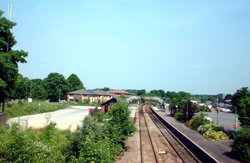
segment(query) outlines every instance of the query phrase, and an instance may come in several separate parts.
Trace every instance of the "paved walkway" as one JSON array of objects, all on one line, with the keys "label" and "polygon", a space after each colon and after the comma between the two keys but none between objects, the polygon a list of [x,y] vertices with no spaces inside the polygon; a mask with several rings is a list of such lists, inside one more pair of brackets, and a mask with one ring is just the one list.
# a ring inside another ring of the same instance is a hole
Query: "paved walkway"
[{"label": "paved walkway", "polygon": [[184,125],[184,124],[177,121],[172,117],[167,114],[166,112],[158,111],[156,110],[157,113],[165,119],[165,120],[171,124],[180,131],[197,144],[202,148],[208,153],[218,160],[219,162],[224,163],[236,163],[240,162],[232,158],[230,158],[231,147],[230,146],[232,142],[231,140],[225,141],[212,141],[205,139],[202,135],[195,131],[190,129]]}]

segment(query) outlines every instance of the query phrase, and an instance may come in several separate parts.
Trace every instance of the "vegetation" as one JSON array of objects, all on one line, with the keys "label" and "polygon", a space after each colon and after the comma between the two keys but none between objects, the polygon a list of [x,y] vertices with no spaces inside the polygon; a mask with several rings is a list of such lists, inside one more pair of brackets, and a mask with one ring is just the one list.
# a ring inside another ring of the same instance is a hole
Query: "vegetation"
[{"label": "vegetation", "polygon": [[20,129],[20,127],[16,124],[12,125],[12,127],[7,129],[0,129],[0,142],[1,140],[0,149],[0,162],[40,162],[44,163],[49,162],[65,162],[66,149],[70,142],[69,143],[68,135],[70,134],[69,131],[60,131],[55,128],[55,124],[51,123],[43,129],[39,131],[31,130],[24,131]]},{"label": "vegetation", "polygon": [[211,109],[207,108],[209,107],[205,105],[201,106],[200,106],[196,104],[193,105],[197,105],[195,107],[196,112],[211,112]]},{"label": "vegetation", "polygon": [[146,94],[146,90],[144,89],[140,90],[138,90],[136,95],[141,96],[145,95]]},{"label": "vegetation", "polygon": [[234,141],[232,147],[232,152],[243,162],[250,162],[250,137],[250,92],[247,87],[240,88],[242,89],[237,90],[235,94],[233,94],[232,98],[232,102],[233,106],[237,108],[237,112],[239,117],[239,121],[241,122],[241,126],[243,126],[243,128],[239,131],[235,133],[234,137]]},{"label": "vegetation", "polygon": [[228,140],[228,138],[226,134],[225,135],[223,126],[215,124],[215,123],[208,120],[207,119],[205,114],[201,114],[197,116],[196,116],[189,121],[188,126],[189,127],[192,129],[197,131],[201,134],[207,139],[212,140]]},{"label": "vegetation", "polygon": [[54,103],[40,102],[26,103],[22,102],[18,101],[20,102],[8,102],[7,104],[6,113],[8,118],[9,118],[26,115],[30,115],[39,113],[50,112],[65,108],[68,105],[66,104]]},{"label": "vegetation", "polygon": [[244,127],[238,132],[234,135],[234,141],[232,145],[232,151],[236,157],[237,156],[242,162],[250,162],[250,128]]},{"label": "vegetation", "polygon": [[44,79],[45,85],[45,87],[48,93],[48,98],[49,98],[51,102],[56,102],[60,100],[58,99],[64,99],[66,94],[69,90],[69,84],[65,78],[64,77],[64,76],[58,73],[50,73],[47,78]]},{"label": "vegetation", "polygon": [[10,21],[4,17],[3,18],[3,13],[4,12],[0,11],[0,61],[0,101],[2,104],[2,110],[4,113],[5,107],[5,100],[9,98],[11,98],[11,92],[14,88],[15,84],[15,80],[17,79],[18,73],[18,63],[24,63],[26,62],[25,58],[27,55],[27,53],[21,50],[13,50],[12,48],[16,43],[15,37],[11,31],[11,29],[17,24],[15,23]]},{"label": "vegetation", "polygon": [[45,87],[45,85],[44,80],[40,79],[32,79],[31,81],[30,79],[31,85],[30,96],[28,97],[30,97],[37,100],[44,100],[48,97],[48,93]]},{"label": "vegetation", "polygon": [[69,83],[69,91],[73,91],[82,89],[86,89],[85,88],[82,82],[78,77],[76,74],[72,74],[67,78],[67,82]]},{"label": "vegetation", "polygon": [[90,161],[97,162],[113,162],[115,158],[119,155],[125,150],[124,141],[132,134],[135,129],[130,119],[130,113],[127,106],[123,103],[119,102],[111,107],[111,111],[107,114],[101,113],[97,113],[92,116],[86,117],[81,128],[77,131],[70,147],[70,151],[69,156],[71,156],[66,159],[70,162],[92,162]]},{"label": "vegetation", "polygon": [[250,127],[250,96],[249,96],[246,98],[241,100],[238,108],[239,121],[240,121],[242,126],[249,127]]},{"label": "vegetation", "polygon": [[246,97],[250,96],[250,91],[249,93],[248,87],[244,87],[240,89],[235,92],[232,97],[232,105],[238,109],[239,107],[240,102],[241,100],[246,98]]},{"label": "vegetation", "polygon": [[205,114],[201,114],[197,116],[196,116],[189,121],[188,123],[188,127],[189,127],[194,130],[197,130],[199,126],[204,125],[209,123],[210,121],[206,119],[206,115]]},{"label": "vegetation", "polygon": [[210,131],[205,132],[203,135],[206,139],[211,140],[228,140],[228,137],[224,132],[220,131],[208,130]]},{"label": "vegetation", "polygon": [[21,130],[19,126],[15,124],[10,128],[0,128],[0,162],[114,162],[117,156],[118,156],[125,151],[124,141],[132,134],[135,129],[131,120],[130,119],[130,113],[128,107],[123,103],[119,102],[111,107],[111,111],[109,113],[95,112],[92,116],[88,116],[84,119],[82,127],[79,127],[76,131],[72,133],[69,131],[61,131],[55,128],[55,124],[51,123],[43,129],[35,129]]}]

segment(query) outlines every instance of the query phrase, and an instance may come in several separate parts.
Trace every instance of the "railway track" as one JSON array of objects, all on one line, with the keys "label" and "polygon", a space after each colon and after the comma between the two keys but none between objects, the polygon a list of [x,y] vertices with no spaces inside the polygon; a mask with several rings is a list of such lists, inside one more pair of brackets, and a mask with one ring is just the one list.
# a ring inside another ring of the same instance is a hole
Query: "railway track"
[{"label": "railway track", "polygon": [[150,105],[144,104],[139,107],[139,118],[140,134],[140,138],[141,162],[148,162],[152,163],[157,162],[182,162],[187,163],[200,162],[175,136],[171,133],[152,112],[151,107]]},{"label": "railway track", "polygon": [[141,157],[141,161],[143,162],[147,162],[156,163],[157,161],[156,153],[153,147],[153,141],[149,132],[148,126],[146,120],[144,113],[143,106],[142,107],[139,111],[139,117],[140,135]]}]

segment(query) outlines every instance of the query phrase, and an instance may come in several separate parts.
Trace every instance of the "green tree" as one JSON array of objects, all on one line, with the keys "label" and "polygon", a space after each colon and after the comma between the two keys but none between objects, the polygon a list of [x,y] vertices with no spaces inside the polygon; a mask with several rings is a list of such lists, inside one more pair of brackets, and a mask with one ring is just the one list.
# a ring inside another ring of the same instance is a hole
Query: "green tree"
[{"label": "green tree", "polygon": [[73,91],[81,89],[85,89],[85,88],[82,82],[78,77],[76,74],[71,74],[67,79],[68,82],[70,87],[70,91]]},{"label": "green tree", "polygon": [[31,89],[30,94],[32,98],[40,100],[45,100],[48,96],[47,92],[44,85],[44,81],[40,79],[32,79],[31,82]]},{"label": "green tree", "polygon": [[241,100],[245,98],[250,95],[249,90],[248,92],[248,87],[244,87],[240,89],[236,91],[237,92],[233,94],[232,99],[232,105],[238,108]]},{"label": "green tree", "polygon": [[137,91],[137,96],[142,96],[146,94],[146,90],[144,89],[140,90]]},{"label": "green tree", "polygon": [[30,93],[30,88],[31,82],[27,77],[23,77],[20,73],[17,77],[17,80],[16,78],[14,89],[12,91],[12,98],[15,99],[24,99],[29,97]]},{"label": "green tree", "polygon": [[108,122],[108,126],[110,137],[114,136],[113,139],[115,139],[114,143],[121,143],[134,131],[134,127],[132,122],[130,119],[130,112],[128,108],[125,104],[121,102],[117,102],[117,103],[111,106],[111,109],[109,113],[110,117],[110,119]]},{"label": "green tree", "polygon": [[232,96],[233,97],[231,94],[227,94],[224,99],[224,103],[226,100],[232,100]]},{"label": "green tree", "polygon": [[232,153],[236,154],[234,155],[240,158],[239,159],[243,162],[249,163],[250,161],[250,128],[244,127],[241,130],[234,135],[234,141],[232,145]]},{"label": "green tree", "polygon": [[17,24],[11,21],[10,21],[4,17],[3,18],[3,13],[4,12],[0,11],[0,101],[2,104],[2,112],[6,111],[5,110],[5,100],[10,97],[12,89],[13,90],[17,76],[18,76],[18,63],[24,63],[26,62],[25,58],[27,55],[27,53],[21,50],[13,50],[12,48],[16,43],[16,41],[13,34],[10,30]]},{"label": "green tree", "polygon": [[44,79],[45,87],[48,93],[48,98],[49,98],[51,102],[56,102],[60,99],[65,99],[66,94],[69,90],[69,85],[67,81],[64,77],[64,76],[58,73],[50,73],[47,78]]},{"label": "green tree", "polygon": [[250,96],[249,96],[246,98],[241,100],[238,108],[239,121],[240,121],[242,126],[245,126],[250,127]]}]

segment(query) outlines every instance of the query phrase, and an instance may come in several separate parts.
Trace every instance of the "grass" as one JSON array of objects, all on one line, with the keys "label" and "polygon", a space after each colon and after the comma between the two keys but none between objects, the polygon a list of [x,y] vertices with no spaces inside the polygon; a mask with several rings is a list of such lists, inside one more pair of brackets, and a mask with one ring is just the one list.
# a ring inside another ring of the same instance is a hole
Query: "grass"
[{"label": "grass", "polygon": [[58,110],[63,109],[68,106],[67,104],[57,103],[39,102],[28,103],[24,102],[8,102],[6,106],[6,112],[7,118],[11,118],[20,116],[36,114],[40,113],[51,112]]}]

